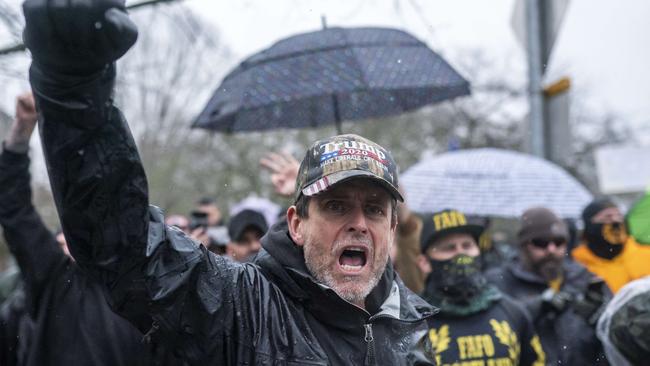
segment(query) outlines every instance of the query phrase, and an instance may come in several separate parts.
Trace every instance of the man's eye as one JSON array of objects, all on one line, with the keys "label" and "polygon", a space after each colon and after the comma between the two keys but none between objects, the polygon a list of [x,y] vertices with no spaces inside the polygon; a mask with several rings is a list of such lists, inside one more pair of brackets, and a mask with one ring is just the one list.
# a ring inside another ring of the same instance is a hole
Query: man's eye
[{"label": "man's eye", "polygon": [[367,214],[382,216],[384,215],[384,210],[382,207],[378,206],[367,206],[366,209]]},{"label": "man's eye", "polygon": [[326,204],[326,208],[330,211],[339,212],[343,212],[345,209],[345,207],[342,202],[338,201],[328,201]]},{"label": "man's eye", "polygon": [[455,250],[455,244],[451,243],[446,243],[439,245],[438,249],[442,252],[447,252]]}]

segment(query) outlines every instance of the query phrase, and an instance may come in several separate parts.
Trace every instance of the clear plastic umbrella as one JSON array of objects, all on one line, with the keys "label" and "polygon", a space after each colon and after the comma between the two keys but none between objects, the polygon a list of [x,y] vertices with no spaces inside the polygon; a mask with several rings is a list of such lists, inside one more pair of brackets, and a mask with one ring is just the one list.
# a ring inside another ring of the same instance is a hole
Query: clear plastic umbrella
[{"label": "clear plastic umbrella", "polygon": [[401,182],[405,189],[407,202],[412,210],[419,212],[432,212],[447,208],[457,209],[468,214],[504,217],[518,217],[528,208],[536,206],[545,206],[563,218],[579,218],[582,210],[592,199],[591,193],[564,169],[548,161],[529,155],[512,151],[490,148],[481,148],[445,153],[417,163],[402,174]]}]

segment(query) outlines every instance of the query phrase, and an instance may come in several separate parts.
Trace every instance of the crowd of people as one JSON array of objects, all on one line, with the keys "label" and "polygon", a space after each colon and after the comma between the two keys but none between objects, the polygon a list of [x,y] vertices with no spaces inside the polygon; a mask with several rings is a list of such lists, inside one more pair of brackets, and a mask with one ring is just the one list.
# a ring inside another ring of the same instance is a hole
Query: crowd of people
[{"label": "crowd of people", "polygon": [[[137,32],[119,0],[81,0],[75,3],[27,0],[24,5],[26,21],[25,40],[33,58],[29,76],[33,92],[17,97],[15,118],[0,151],[0,225],[18,270],[2,276],[0,315],[0,365],[487,365],[643,365],[650,357],[649,303],[650,247],[638,243],[626,230],[624,214],[610,198],[598,198],[583,209],[581,242],[570,249],[571,233],[567,223],[546,207],[532,207],[521,214],[516,239],[507,245],[513,256],[498,256],[487,217],[475,217],[450,207],[437,212],[417,213],[410,211],[390,150],[358,135],[338,135],[313,142],[300,162],[285,153],[269,153],[260,161],[277,193],[293,203],[279,214],[254,204],[242,204],[226,218],[215,200],[201,197],[188,215],[168,215],[148,202],[147,179],[128,125],[112,99],[116,62],[136,40]],[[37,122],[62,231],[53,233],[45,226],[32,202],[29,143]]]}]

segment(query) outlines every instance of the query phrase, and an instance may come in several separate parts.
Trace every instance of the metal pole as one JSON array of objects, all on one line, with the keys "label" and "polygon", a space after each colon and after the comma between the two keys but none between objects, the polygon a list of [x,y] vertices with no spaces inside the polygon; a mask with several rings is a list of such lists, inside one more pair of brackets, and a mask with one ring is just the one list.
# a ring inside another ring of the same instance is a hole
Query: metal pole
[{"label": "metal pole", "polygon": [[[126,9],[129,10],[137,9],[143,7],[164,3],[168,3],[173,2],[178,0],[146,0],[141,2],[136,3],[126,6]],[[19,43],[14,45],[0,48],[0,56],[18,52],[26,50],[25,44]]]},{"label": "metal pole", "polygon": [[528,73],[529,83],[528,87],[530,112],[529,119],[530,147],[530,151],[533,155],[544,158],[545,157],[544,126],[544,114],[543,116],[544,103],[542,91],[542,77],[543,73],[540,16],[539,12],[540,0],[525,0],[526,23],[528,66]]},{"label": "metal pole", "polygon": [[27,48],[23,45],[25,44],[15,44],[17,45],[7,47],[2,49],[0,49],[0,56],[18,52],[23,51]]},{"label": "metal pole", "polygon": [[339,106],[339,102],[338,98],[336,94],[332,94],[333,110],[336,130],[338,135],[342,135],[342,123],[341,119]]}]

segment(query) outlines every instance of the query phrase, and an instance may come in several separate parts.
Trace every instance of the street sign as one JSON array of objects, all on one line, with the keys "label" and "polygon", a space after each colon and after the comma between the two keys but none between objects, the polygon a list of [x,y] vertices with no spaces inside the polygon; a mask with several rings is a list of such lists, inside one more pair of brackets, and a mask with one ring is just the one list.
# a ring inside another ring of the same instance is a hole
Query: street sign
[{"label": "street sign", "polygon": [[650,183],[650,146],[641,147],[623,146],[604,146],[596,150],[595,155],[596,164],[599,187],[603,194],[620,194],[644,192]]},{"label": "street sign", "polygon": [[[565,15],[569,5],[570,0],[541,0],[540,12],[544,12],[541,16],[547,19],[545,23],[542,27],[546,28],[544,51],[544,58],[543,63],[547,64],[552,49],[560,29]],[[527,47],[526,14],[526,0],[515,0],[515,4],[511,18],[511,26],[517,39],[525,50]]]}]

